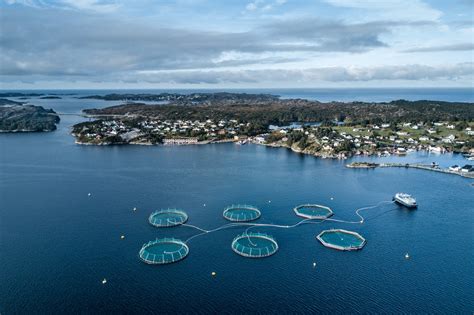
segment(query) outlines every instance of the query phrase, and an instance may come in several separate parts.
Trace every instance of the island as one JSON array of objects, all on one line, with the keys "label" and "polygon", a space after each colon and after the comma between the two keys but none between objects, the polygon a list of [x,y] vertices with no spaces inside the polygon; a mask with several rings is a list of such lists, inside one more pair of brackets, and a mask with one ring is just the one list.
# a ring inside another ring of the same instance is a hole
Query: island
[{"label": "island", "polygon": [[[75,125],[72,131],[77,143],[101,145],[114,144],[199,144],[233,141],[243,144],[249,142],[276,147],[285,147],[297,152],[327,158],[345,158],[355,155],[403,155],[413,150],[429,150],[439,152],[458,152],[474,155],[474,103],[431,101],[411,101],[401,100],[379,103],[351,102],[332,102],[326,103],[301,99],[282,99],[277,96],[261,94],[216,93],[171,94],[116,94],[101,96],[100,99],[128,100],[125,104],[99,109],[85,109],[83,114],[96,119]],[[154,105],[139,103],[145,101],[167,102]],[[91,96],[87,98],[99,98],[99,96]]]},{"label": "island", "polygon": [[41,99],[61,99],[61,97],[53,95],[50,95],[46,96],[38,97]]},{"label": "island", "polygon": [[43,132],[56,130],[56,126],[60,120],[59,116],[51,109],[46,109],[42,106],[26,105],[19,102],[13,101],[6,99],[0,99],[0,132],[4,133],[11,132]]}]

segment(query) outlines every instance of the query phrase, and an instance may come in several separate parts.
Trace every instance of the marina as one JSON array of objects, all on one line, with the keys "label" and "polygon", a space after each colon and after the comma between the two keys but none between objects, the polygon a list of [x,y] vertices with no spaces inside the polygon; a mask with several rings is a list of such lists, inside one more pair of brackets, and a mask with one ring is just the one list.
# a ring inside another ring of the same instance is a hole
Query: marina
[{"label": "marina", "polygon": [[474,178],[474,169],[473,169],[467,165],[465,172],[461,168],[454,170],[447,168],[441,168],[438,166],[431,164],[409,163],[378,163],[358,162],[355,163],[347,164],[346,167],[349,168],[378,168],[376,167],[384,168],[411,168],[437,172],[445,174],[450,174],[468,178]]}]

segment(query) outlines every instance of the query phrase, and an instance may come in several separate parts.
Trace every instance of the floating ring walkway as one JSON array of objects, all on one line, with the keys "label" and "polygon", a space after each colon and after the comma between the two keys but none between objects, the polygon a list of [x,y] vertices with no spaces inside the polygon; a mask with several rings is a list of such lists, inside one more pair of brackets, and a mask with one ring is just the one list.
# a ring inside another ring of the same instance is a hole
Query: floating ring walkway
[{"label": "floating ring walkway", "polygon": [[238,222],[245,222],[252,221],[257,219],[261,216],[261,212],[257,207],[249,205],[242,205],[232,205],[225,208],[223,212],[223,217],[229,221]]},{"label": "floating ring walkway", "polygon": [[275,239],[271,236],[266,234],[260,233],[244,233],[234,238],[231,245],[233,251],[240,255],[245,257],[256,258],[261,258],[270,256],[274,254],[279,248],[277,243]]},{"label": "floating ring walkway", "polygon": [[[258,219],[261,214],[260,210],[254,206],[244,205],[234,205],[224,208],[223,216],[230,221],[235,221],[210,230],[186,223],[188,216],[183,210],[171,209],[156,211],[150,215],[149,221],[152,225],[160,227],[168,227],[182,225],[196,229],[201,232],[183,241],[173,238],[157,239],[144,244],[139,252],[140,259],[149,264],[166,264],[176,262],[185,258],[189,252],[188,242],[199,236],[234,227],[247,227],[246,231],[233,239],[231,246],[234,252],[244,257],[261,258],[273,255],[279,248],[278,244],[272,236],[266,234],[249,232],[250,228],[262,227],[291,229],[306,224],[320,224],[326,221],[337,222],[349,224],[363,224],[365,220],[360,212],[378,207],[383,204],[393,203],[393,201],[382,201],[375,205],[357,209],[355,213],[361,219],[357,221],[352,221],[328,218],[334,213],[329,207],[313,204],[300,205],[294,208],[296,215],[306,218],[292,225],[283,225],[267,223],[252,223],[244,222]],[[316,238],[326,247],[346,251],[361,250],[366,244],[366,239],[356,232],[340,229],[323,230]]]},{"label": "floating ring walkway", "polygon": [[183,224],[188,220],[188,215],[184,211],[177,209],[167,209],[163,210],[156,211],[151,214],[149,218],[149,223],[157,227],[171,227]]},{"label": "floating ring walkway", "polygon": [[189,247],[182,241],[178,239],[172,238],[164,238],[162,239],[157,239],[144,244],[139,252],[139,256],[141,260],[148,264],[166,264],[173,263],[179,261],[183,259],[188,255],[189,251]]},{"label": "floating ring walkway", "polygon": [[350,251],[362,249],[366,243],[366,239],[356,232],[340,229],[323,230],[316,238],[326,247],[344,251]]},{"label": "floating ring walkway", "polygon": [[333,213],[332,209],[326,206],[315,204],[301,204],[303,205],[299,205],[293,209],[296,215],[307,219],[326,219],[331,216],[333,215]]}]

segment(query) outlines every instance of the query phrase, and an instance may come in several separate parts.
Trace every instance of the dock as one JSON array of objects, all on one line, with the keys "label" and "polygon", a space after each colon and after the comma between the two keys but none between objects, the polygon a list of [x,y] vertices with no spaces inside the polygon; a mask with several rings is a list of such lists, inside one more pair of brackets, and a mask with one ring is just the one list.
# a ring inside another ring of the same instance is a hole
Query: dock
[{"label": "dock", "polygon": [[474,179],[474,172],[453,171],[448,169],[440,168],[436,166],[424,164],[412,163],[381,163],[379,164],[375,163],[371,163],[357,162],[355,163],[347,164],[346,167],[351,168],[366,168],[364,169],[371,168],[383,167],[385,168],[389,167],[408,168],[412,168],[419,169],[436,172],[448,174],[461,176],[462,177]]}]

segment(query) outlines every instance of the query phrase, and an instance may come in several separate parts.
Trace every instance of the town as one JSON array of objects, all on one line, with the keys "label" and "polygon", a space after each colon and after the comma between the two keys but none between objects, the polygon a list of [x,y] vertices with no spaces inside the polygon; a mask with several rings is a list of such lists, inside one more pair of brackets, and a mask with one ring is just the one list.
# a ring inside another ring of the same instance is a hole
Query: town
[{"label": "town", "polygon": [[474,159],[474,123],[461,122],[405,123],[354,125],[347,125],[343,123],[305,124],[294,124],[285,127],[271,126],[264,128],[258,123],[245,122],[235,119],[223,120],[170,120],[126,118],[106,120],[98,120],[74,125],[72,134],[76,137],[77,144],[93,144],[97,145],[120,144],[137,144],[148,145],[159,144],[172,145],[203,144],[221,142],[236,142],[243,145],[248,142],[276,147],[285,147],[297,152],[325,158],[336,158],[343,159],[355,155],[374,155],[383,156],[395,154],[402,155],[419,150],[426,150],[439,153],[452,152],[464,153],[469,158]]}]

